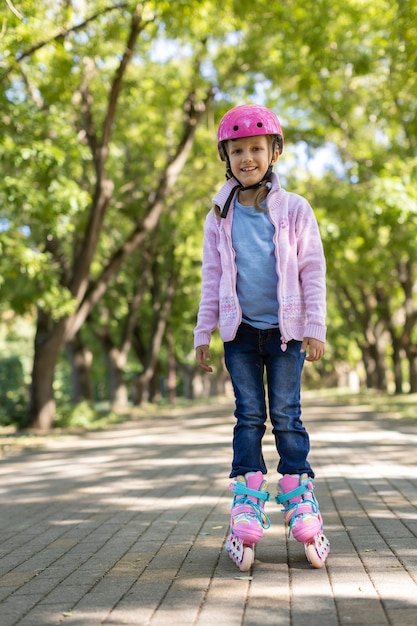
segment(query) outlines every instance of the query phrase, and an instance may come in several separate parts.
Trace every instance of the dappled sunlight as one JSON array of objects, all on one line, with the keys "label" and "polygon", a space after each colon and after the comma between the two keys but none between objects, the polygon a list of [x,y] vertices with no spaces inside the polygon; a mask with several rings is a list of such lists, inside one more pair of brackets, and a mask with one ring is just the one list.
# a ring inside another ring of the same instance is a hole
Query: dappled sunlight
[{"label": "dappled sunlight", "polygon": [[371,478],[373,477],[388,476],[392,478],[400,478],[407,479],[410,475],[410,471],[413,471],[413,465],[402,467],[395,463],[383,462],[379,463],[365,464],[359,463],[352,459],[352,462],[343,464],[344,463],[330,462],[319,472],[328,476],[349,476],[354,474],[357,477]]},{"label": "dappled sunlight", "polygon": [[[375,622],[396,603],[406,615],[414,610],[417,572],[417,517],[414,461],[417,433],[364,417],[355,421],[310,418],[310,406],[305,412],[305,423],[311,432],[311,461],[316,472],[315,487],[331,548],[326,567],[314,571],[306,561],[303,546],[287,535],[280,508],[275,503],[277,453],[269,424],[263,445],[271,497],[265,508],[272,524],[255,551],[255,564],[252,573],[240,573],[225,551],[232,494],[228,491],[233,423],[229,405],[218,412],[172,417],[149,417],[113,429],[54,442],[38,450],[27,450],[4,460],[0,467],[2,497],[9,502],[6,513],[10,520],[10,529],[4,533],[3,553],[13,555],[15,564],[10,573],[0,578],[0,584],[25,594],[42,584],[46,603],[70,590],[74,594],[68,604],[59,601],[56,623],[129,625],[158,623],[229,624],[245,597],[247,622],[289,626],[305,623],[319,610],[332,626],[348,623],[359,624],[359,615],[377,616]],[[39,624],[45,623],[45,607],[41,603],[36,612]],[[229,613],[224,611],[232,596],[237,604]]]}]

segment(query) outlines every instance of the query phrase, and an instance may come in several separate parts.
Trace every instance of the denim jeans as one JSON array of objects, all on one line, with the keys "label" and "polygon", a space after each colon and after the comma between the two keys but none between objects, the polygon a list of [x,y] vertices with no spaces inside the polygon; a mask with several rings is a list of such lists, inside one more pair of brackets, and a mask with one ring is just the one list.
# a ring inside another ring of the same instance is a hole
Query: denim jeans
[{"label": "denim jeans", "polygon": [[280,329],[260,330],[242,323],[234,340],[224,344],[226,366],[231,377],[236,403],[235,415],[236,419],[233,436],[233,459],[231,477],[259,470],[266,475],[267,469],[262,451],[262,440],[266,429],[267,411],[264,375],[266,371],[269,413],[279,459],[277,469],[280,474],[299,474],[306,473],[314,479],[314,473],[307,459],[310,448],[309,436],[301,421],[300,387],[305,355],[300,352],[301,341],[288,341],[286,352],[281,349]]}]

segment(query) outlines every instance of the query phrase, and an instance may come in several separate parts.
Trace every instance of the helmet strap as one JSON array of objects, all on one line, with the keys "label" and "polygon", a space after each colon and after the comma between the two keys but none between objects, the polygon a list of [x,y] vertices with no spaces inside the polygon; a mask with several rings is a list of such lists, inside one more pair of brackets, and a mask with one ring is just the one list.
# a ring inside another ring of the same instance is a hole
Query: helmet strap
[{"label": "helmet strap", "polygon": [[221,213],[221,218],[226,218],[229,211],[232,200],[235,195],[236,191],[244,191],[252,189],[256,189],[261,187],[263,182],[270,177],[273,167],[272,163],[269,165],[267,170],[262,178],[258,183],[248,186],[243,186],[241,182],[232,174],[229,162],[228,160],[228,165],[226,175],[226,177],[229,181],[232,177],[237,183],[232,189],[224,205],[223,209]]}]

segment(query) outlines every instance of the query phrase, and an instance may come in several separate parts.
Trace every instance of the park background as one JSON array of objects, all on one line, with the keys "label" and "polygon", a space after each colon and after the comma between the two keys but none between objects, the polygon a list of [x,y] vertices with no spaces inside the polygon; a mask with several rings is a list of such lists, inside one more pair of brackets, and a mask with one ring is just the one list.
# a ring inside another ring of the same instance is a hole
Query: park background
[{"label": "park background", "polygon": [[216,127],[222,115],[232,106],[246,102],[266,104],[276,112],[284,129],[285,147],[276,169],[284,187],[305,196],[316,211],[328,263],[328,343],[325,359],[304,369],[307,389],[335,388],[412,397],[417,388],[417,0],[309,0],[299,1],[193,0],[127,2],[106,0],[4,0],[0,5],[0,425],[49,431],[53,426],[84,425],[102,414],[118,416],[147,403],[174,403],[227,392],[221,341],[216,334],[211,352],[216,374],[202,377],[194,366],[193,333],[200,293],[203,225],[214,194],[224,180],[224,166],[217,156]]}]

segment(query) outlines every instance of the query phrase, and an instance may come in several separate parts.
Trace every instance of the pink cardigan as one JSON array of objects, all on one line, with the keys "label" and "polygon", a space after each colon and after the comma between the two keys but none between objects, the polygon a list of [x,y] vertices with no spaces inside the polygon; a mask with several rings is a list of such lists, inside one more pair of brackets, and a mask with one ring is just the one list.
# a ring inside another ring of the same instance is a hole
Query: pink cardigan
[{"label": "pink cardigan", "polygon": [[[326,266],[322,243],[316,219],[311,206],[302,196],[282,190],[277,176],[272,174],[272,187],[267,198],[267,205],[270,218],[275,228],[276,269],[278,277],[279,326],[284,344],[292,339],[301,341],[305,337],[314,338],[324,342],[326,337]],[[236,284],[237,273],[231,234],[234,208],[232,203],[227,217],[223,220],[217,217],[213,207],[207,216],[204,228],[202,279],[202,291],[196,327],[194,331],[194,346],[209,345],[212,333],[219,324],[220,336],[224,342],[233,340],[242,319],[242,314],[237,295]],[[221,209],[235,183],[229,179],[214,198],[213,203]]]}]

